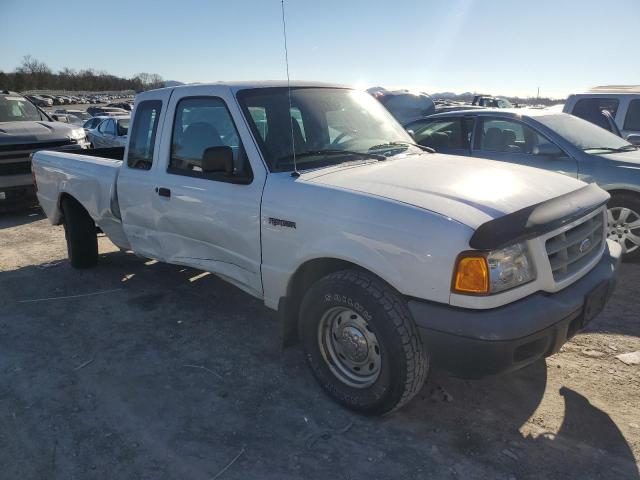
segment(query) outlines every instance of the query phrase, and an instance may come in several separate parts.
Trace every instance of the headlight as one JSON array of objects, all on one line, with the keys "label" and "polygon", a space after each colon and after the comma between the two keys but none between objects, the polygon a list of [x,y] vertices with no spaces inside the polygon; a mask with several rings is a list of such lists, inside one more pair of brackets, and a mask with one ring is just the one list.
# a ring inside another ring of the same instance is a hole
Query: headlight
[{"label": "headlight", "polygon": [[526,244],[520,243],[502,249],[489,252],[465,252],[458,257],[454,273],[452,290],[457,293],[483,295],[492,294],[507,290],[526,283],[535,279],[535,273]]},{"label": "headlight", "polygon": [[85,133],[84,129],[73,129],[70,134],[70,137],[77,140],[84,140],[86,136]]}]

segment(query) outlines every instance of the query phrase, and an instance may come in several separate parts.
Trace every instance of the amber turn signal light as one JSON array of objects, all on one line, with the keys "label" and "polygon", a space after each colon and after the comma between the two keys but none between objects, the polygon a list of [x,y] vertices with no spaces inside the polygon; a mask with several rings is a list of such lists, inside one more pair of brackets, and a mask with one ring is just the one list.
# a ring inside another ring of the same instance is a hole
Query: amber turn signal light
[{"label": "amber turn signal light", "polygon": [[456,267],[454,274],[452,289],[454,292],[466,294],[489,294],[489,271],[486,258],[476,252],[470,253],[461,255],[457,260]]}]

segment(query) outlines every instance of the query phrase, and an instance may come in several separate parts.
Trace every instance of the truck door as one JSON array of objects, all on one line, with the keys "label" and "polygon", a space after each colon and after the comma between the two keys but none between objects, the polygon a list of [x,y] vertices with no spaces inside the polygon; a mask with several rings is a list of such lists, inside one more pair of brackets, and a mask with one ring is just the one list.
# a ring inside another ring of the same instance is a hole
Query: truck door
[{"label": "truck door", "polygon": [[129,134],[129,142],[125,150],[124,161],[117,180],[117,196],[124,230],[132,250],[139,255],[162,260],[163,258],[157,231],[157,208],[158,196],[155,190],[158,167],[157,155],[163,130],[165,112],[167,111],[171,90],[160,90],[139,95],[136,102]]},{"label": "truck door", "polygon": [[[154,216],[157,220],[156,229],[163,257],[168,263],[183,264],[218,274],[255,296],[262,296],[260,229],[260,212],[261,198],[266,172],[246,127],[234,97],[228,87],[203,86],[176,89],[170,100],[159,157]],[[212,171],[203,159],[205,152],[210,150],[232,154],[233,166],[229,172]]]},{"label": "truck door", "polygon": [[554,155],[547,155],[545,151],[536,149],[540,145],[555,146],[552,142],[531,127],[519,121],[500,117],[479,116],[477,121],[474,135],[473,156],[549,170],[576,178],[578,173],[576,160],[565,153]]}]

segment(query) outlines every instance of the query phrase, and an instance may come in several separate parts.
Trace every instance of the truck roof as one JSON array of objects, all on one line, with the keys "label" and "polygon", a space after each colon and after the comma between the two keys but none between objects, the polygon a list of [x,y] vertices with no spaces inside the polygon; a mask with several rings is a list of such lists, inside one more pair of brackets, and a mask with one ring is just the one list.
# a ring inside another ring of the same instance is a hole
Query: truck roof
[{"label": "truck roof", "polygon": [[640,94],[640,85],[610,85],[606,86],[597,86],[590,89],[584,93],[608,93],[625,94],[623,93],[632,94]]},{"label": "truck roof", "polygon": [[166,89],[180,89],[198,86],[219,86],[228,87],[234,91],[258,88],[279,88],[290,86],[294,88],[305,87],[334,88],[353,88],[352,86],[348,85],[323,82],[303,81],[291,81],[290,84],[285,80],[264,80],[262,81],[230,81],[206,83],[200,83],[180,85],[178,86],[166,87]]}]

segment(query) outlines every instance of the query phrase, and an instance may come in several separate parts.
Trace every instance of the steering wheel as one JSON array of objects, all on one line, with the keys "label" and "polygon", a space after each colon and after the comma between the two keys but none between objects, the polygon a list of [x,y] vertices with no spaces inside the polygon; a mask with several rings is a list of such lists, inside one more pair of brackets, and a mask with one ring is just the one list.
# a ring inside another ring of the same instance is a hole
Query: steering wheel
[{"label": "steering wheel", "polygon": [[339,144],[341,140],[347,136],[349,136],[353,137],[353,133],[355,133],[358,131],[354,129],[350,129],[350,130],[340,133],[331,143],[331,145],[335,145]]}]

